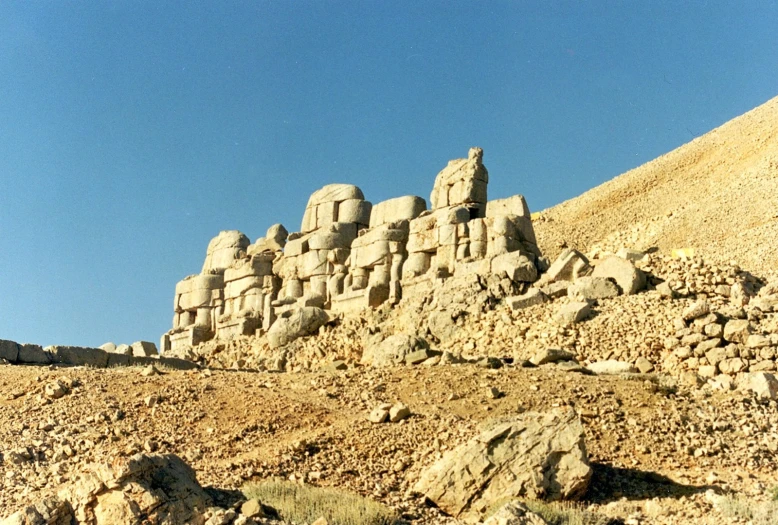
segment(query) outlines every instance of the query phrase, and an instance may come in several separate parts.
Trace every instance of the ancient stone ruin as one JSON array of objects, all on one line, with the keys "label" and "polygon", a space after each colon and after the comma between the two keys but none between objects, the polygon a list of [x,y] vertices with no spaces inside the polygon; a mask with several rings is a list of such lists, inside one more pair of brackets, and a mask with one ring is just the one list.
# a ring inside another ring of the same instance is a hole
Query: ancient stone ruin
[{"label": "ancient stone ruin", "polygon": [[471,148],[467,158],[452,160],[436,177],[430,198],[431,210],[421,196],[403,196],[372,205],[356,185],[330,184],[314,192],[308,201],[299,232],[290,233],[280,224],[272,225],[264,236],[252,244],[247,236],[237,231],[223,231],[209,243],[202,271],[176,284],[173,327],[161,339],[161,352],[197,345],[212,339],[228,339],[235,336],[266,333],[278,317],[295,308],[314,306],[338,313],[397,303],[405,296],[424,292],[434,281],[465,274],[502,274],[516,283],[533,283],[547,266],[538,249],[527,203],[521,195],[490,202],[487,197],[488,175],[481,148]]}]

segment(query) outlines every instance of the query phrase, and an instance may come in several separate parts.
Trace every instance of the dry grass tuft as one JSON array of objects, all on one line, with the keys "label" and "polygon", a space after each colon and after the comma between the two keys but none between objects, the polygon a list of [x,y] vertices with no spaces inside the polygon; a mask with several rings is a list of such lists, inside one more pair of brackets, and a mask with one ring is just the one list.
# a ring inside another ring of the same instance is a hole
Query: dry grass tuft
[{"label": "dry grass tuft", "polygon": [[246,485],[242,490],[246,498],[255,498],[264,504],[275,509],[281,518],[287,521],[310,523],[321,517],[325,518],[330,525],[393,525],[400,522],[398,516],[389,508],[379,503],[348,492],[331,488],[324,488],[298,484],[291,482],[278,480]]}]

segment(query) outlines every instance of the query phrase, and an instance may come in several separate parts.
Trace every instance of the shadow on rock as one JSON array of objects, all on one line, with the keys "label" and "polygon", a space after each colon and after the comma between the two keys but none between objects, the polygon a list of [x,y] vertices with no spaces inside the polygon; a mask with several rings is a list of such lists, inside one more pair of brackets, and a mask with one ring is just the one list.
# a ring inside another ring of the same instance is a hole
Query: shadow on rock
[{"label": "shadow on rock", "polygon": [[655,497],[666,498],[678,498],[704,492],[712,487],[708,485],[698,486],[680,484],[665,476],[653,472],[615,467],[600,463],[592,463],[593,475],[588,489],[583,500],[590,503],[604,504],[624,498],[629,500],[650,499]]}]

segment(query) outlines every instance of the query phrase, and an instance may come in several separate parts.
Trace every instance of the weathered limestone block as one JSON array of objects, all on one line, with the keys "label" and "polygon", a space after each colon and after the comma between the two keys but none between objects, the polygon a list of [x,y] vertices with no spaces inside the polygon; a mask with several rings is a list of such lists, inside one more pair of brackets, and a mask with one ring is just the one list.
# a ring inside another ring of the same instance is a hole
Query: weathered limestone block
[{"label": "weathered limestone block", "polygon": [[545,303],[549,300],[548,296],[540,290],[536,288],[530,288],[525,294],[506,298],[505,303],[513,310],[518,310],[539,304]]},{"label": "weathered limestone block", "polygon": [[224,277],[222,274],[202,274],[190,276],[178,283],[176,287],[176,311],[192,310],[203,307],[209,307],[213,305],[215,299],[223,299]]},{"label": "weathered limestone block", "polygon": [[610,256],[599,262],[595,267],[591,275],[596,278],[601,278],[612,279],[616,284],[624,295],[629,295],[634,294],[646,287],[646,276],[641,270],[637,269],[631,261],[615,256]]},{"label": "weathered limestone block", "polygon": [[416,196],[404,196],[387,200],[374,205],[371,212],[369,225],[371,229],[375,228],[384,224],[398,221],[415,219],[426,210],[426,203],[424,199]]},{"label": "weathered limestone block", "polygon": [[586,276],[578,278],[575,282],[568,287],[568,295],[574,299],[580,301],[592,300],[615,297],[618,296],[620,291],[614,283],[608,279],[601,277]]},{"label": "weathered limestone block", "polygon": [[508,278],[515,282],[532,282],[536,281],[538,276],[536,267],[532,261],[525,255],[518,251],[513,251],[493,258],[491,261],[491,272],[496,275],[506,274]]},{"label": "weathered limestone block", "polygon": [[488,219],[500,216],[510,216],[530,218],[530,211],[525,199],[522,195],[515,195],[507,198],[491,200],[487,202],[485,215]]},{"label": "weathered limestone block", "polygon": [[288,233],[282,224],[273,224],[267,231],[265,236],[259,239],[247,248],[247,254],[250,256],[266,252],[278,252],[283,250],[287,241]]},{"label": "weathered limestone block", "polygon": [[420,252],[410,253],[403,265],[402,272],[402,280],[411,279],[425,274],[430,269],[431,263],[431,257],[430,253]]},{"label": "weathered limestone block", "polygon": [[305,235],[300,237],[290,238],[287,242],[284,249],[284,253],[285,257],[292,257],[301,255],[309,251],[309,241],[310,235]]},{"label": "weathered limestone block", "polygon": [[472,523],[482,520],[485,512],[496,503],[514,497],[551,500],[578,499],[585,493],[592,475],[584,443],[584,429],[577,414],[571,409],[561,409],[546,413],[530,412],[496,421],[476,438],[446,453],[443,458],[422,473],[421,478],[414,487],[414,491],[422,493],[444,511],[456,518]]},{"label": "weathered limestone block", "polygon": [[735,319],[728,321],[724,327],[723,336],[726,341],[736,343],[745,344],[748,338],[753,332],[753,328],[748,320],[738,320]]},{"label": "weathered limestone block", "polygon": [[229,230],[227,231],[222,231],[214,238],[210,241],[207,249],[205,261],[201,273],[205,274],[212,273],[221,273],[232,264],[233,261],[244,256],[250,244],[250,240],[242,233],[236,230]]},{"label": "weathered limestone block", "polygon": [[0,359],[4,359],[14,364],[17,360],[19,351],[19,346],[16,342],[7,340],[0,340]]},{"label": "weathered limestone block", "polygon": [[414,233],[410,233],[407,245],[407,249],[409,253],[417,253],[421,252],[430,253],[434,253],[439,245],[437,233],[435,230],[428,230]]},{"label": "weathered limestone block", "polygon": [[567,249],[561,253],[557,259],[553,262],[541,279],[542,284],[546,284],[562,280],[574,282],[578,277],[589,275],[592,269],[587,258],[575,249]]},{"label": "weathered limestone block", "polygon": [[146,341],[138,341],[131,344],[132,355],[137,357],[144,356],[158,356],[159,354],[155,343]]},{"label": "weathered limestone block", "polygon": [[38,345],[32,344],[19,344],[17,360],[19,363],[32,364],[49,364],[53,362],[53,357],[50,352],[49,352]]},{"label": "weathered limestone block", "polygon": [[[357,186],[346,184],[331,184],[323,187],[312,194],[306,207],[301,228],[301,232],[305,234],[328,225],[334,222],[354,222],[364,225],[369,224],[370,204],[365,201],[362,191]],[[344,217],[340,218],[340,207],[345,201],[349,201],[344,207]],[[360,204],[350,201],[359,201],[365,204]]]},{"label": "weathered limestone block", "polygon": [[418,350],[429,349],[429,345],[424,339],[406,334],[396,334],[385,339],[379,343],[369,342],[364,346],[361,363],[371,365],[375,367],[385,367],[399,364],[404,362],[406,356]]},{"label": "weathered limestone block", "polygon": [[327,275],[332,274],[333,269],[332,265],[327,259],[327,250],[311,250],[300,256],[300,263],[298,267],[298,275],[303,280],[309,280],[312,276]]},{"label": "weathered limestone block", "polygon": [[353,223],[340,222],[336,222],[319,229],[308,238],[308,245],[310,250],[350,249],[352,243],[357,236],[357,225]]},{"label": "weathered limestone block", "polygon": [[90,366],[98,368],[105,368],[108,364],[108,353],[98,348],[92,348],[65,346],[49,346],[44,349],[51,354],[53,362],[58,363],[77,366]]},{"label": "weathered limestone block", "polygon": [[554,316],[554,320],[563,326],[569,326],[583,320],[591,314],[591,308],[588,302],[571,302],[571,303],[564,305],[558,310]]},{"label": "weathered limestone block", "polygon": [[283,313],[273,324],[267,334],[269,345],[273,348],[277,348],[285,345],[300,337],[312,334],[325,324],[331,320],[326,311],[316,307],[304,307],[290,310]]},{"label": "weathered limestone block", "polygon": [[372,206],[370,202],[364,200],[354,199],[348,199],[339,204],[338,222],[359,224],[360,228],[367,227],[372,216]]},{"label": "weathered limestone block", "polygon": [[450,161],[446,167],[437,175],[430,198],[432,209],[436,209],[459,205],[467,205],[474,209],[473,217],[485,217],[487,194],[488,172],[482,162],[484,151],[480,148],[470,148],[467,159],[457,159]]}]

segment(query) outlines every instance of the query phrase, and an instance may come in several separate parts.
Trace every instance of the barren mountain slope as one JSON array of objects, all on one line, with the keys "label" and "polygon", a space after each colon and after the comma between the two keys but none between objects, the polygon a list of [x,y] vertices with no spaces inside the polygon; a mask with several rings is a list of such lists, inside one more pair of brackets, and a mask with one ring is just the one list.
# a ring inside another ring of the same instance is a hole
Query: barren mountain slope
[{"label": "barren mountain slope", "polygon": [[577,197],[544,211],[535,226],[541,249],[552,258],[559,254],[563,242],[582,251],[603,250],[614,251],[621,247],[644,249],[655,247],[668,252],[674,248],[692,247],[698,255],[717,261],[735,260],[745,269],[762,273],[778,267],[778,162],[778,97],[675,150],[609,181]]}]

